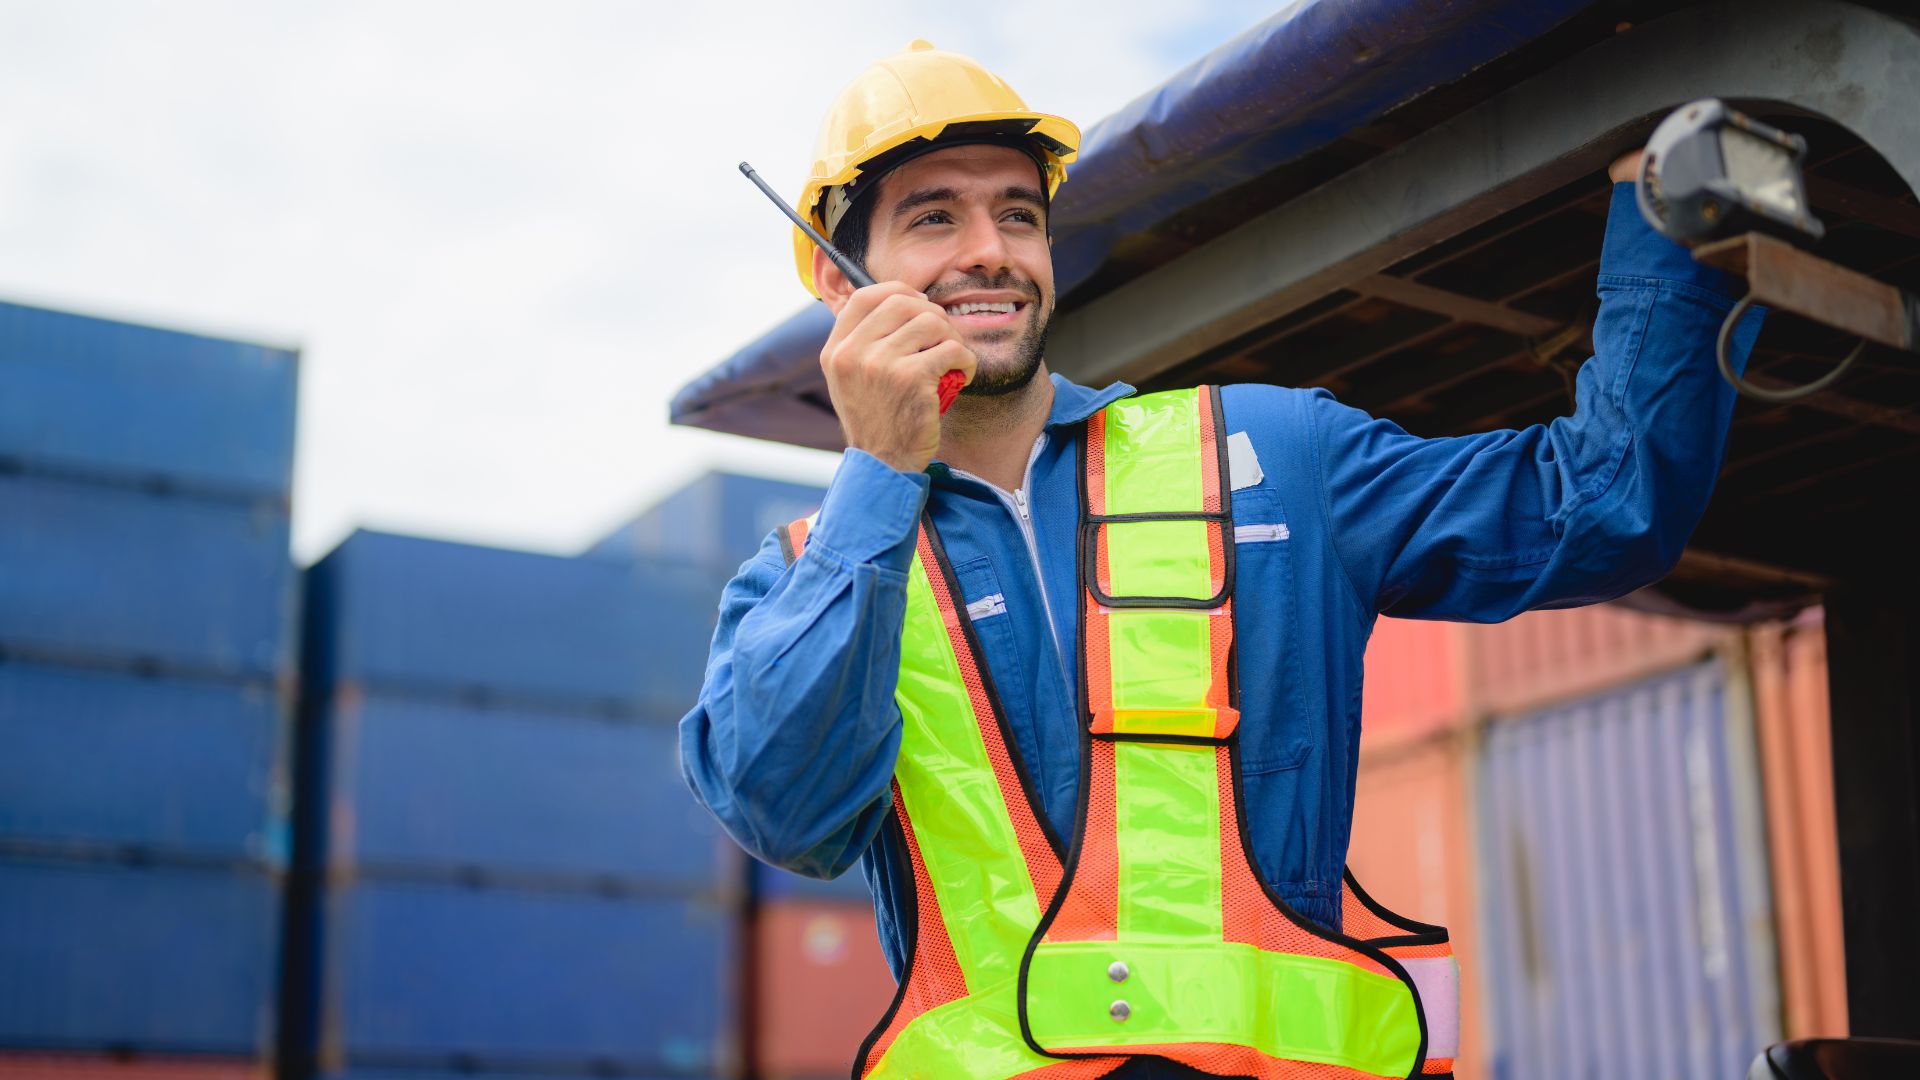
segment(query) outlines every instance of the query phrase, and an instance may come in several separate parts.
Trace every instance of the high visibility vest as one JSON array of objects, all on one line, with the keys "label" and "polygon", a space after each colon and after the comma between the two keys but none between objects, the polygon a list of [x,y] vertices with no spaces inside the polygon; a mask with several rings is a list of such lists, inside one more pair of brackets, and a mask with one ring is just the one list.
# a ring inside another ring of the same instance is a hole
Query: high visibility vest
[{"label": "high visibility vest", "polygon": [[[913,869],[915,900],[907,970],[892,1004],[858,1051],[853,1077],[1078,1080],[1106,1075],[1134,1055],[1162,1056],[1214,1075],[1306,1080],[1450,1075],[1457,1039],[1456,972],[1446,930],[1387,912],[1344,874],[1342,935],[1293,912],[1256,871],[1242,806],[1234,645],[1231,499],[1218,390],[1205,387],[1120,400],[1090,419],[1082,442],[1079,538],[1082,747],[1081,797],[1071,851],[1056,836],[1038,806],[931,514],[922,517],[909,577],[896,701],[904,720],[887,833]],[[809,520],[782,531],[788,561],[803,553]]]}]

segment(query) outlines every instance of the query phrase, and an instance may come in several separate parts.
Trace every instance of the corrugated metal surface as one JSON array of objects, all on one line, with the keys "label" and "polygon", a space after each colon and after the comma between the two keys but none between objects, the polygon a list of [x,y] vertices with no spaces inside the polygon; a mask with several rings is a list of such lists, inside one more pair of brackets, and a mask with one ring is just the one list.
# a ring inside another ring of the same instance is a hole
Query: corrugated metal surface
[{"label": "corrugated metal surface", "polygon": [[0,645],[10,651],[158,665],[163,669],[270,677],[290,669],[293,573],[288,547],[289,518],[280,505],[172,497],[24,475],[0,477]]},{"label": "corrugated metal surface", "polygon": [[366,880],[334,888],[327,905],[320,1062],[327,1068],[394,1065],[573,1071],[595,1067],[699,1072],[728,1066],[737,931],[731,917],[714,905],[672,898]]},{"label": "corrugated metal surface", "polygon": [[594,557],[621,557],[666,558],[723,568],[729,573],[752,556],[772,530],[815,511],[826,494],[822,488],[768,478],[713,472],[698,478],[595,544],[587,553]]},{"label": "corrugated metal surface", "polygon": [[1482,985],[1488,1000],[1492,1076],[1740,1077],[1756,1052],[1779,1037],[1779,1003],[1750,711],[1744,683],[1713,661],[1594,698],[1498,723],[1488,731],[1478,770]]},{"label": "corrugated metal surface", "polygon": [[203,1056],[195,1057],[159,1057],[95,1054],[29,1054],[0,1052],[0,1080],[267,1080],[270,1071],[263,1063],[246,1059]]},{"label": "corrugated metal surface", "polygon": [[309,591],[314,662],[306,676],[320,687],[350,681],[372,689],[402,688],[423,693],[461,693],[677,717],[694,703],[701,682],[721,585],[712,571],[659,562],[624,563],[553,556],[360,531],[313,568]]},{"label": "corrugated metal surface", "polygon": [[1752,664],[1756,718],[1764,776],[1786,1034],[1788,1038],[1843,1036],[1849,1031],[1824,626],[1817,611],[1789,626],[1765,626],[1752,635]]},{"label": "corrugated metal surface", "polygon": [[0,859],[0,1046],[54,1048],[131,1048],[183,1053],[219,1053],[261,1058],[270,1049],[280,895],[278,879],[261,872],[171,866]]},{"label": "corrugated metal surface", "polygon": [[27,469],[99,475],[179,489],[282,498],[291,486],[297,355],[289,351],[0,302],[0,460]]},{"label": "corrugated metal surface", "polygon": [[273,685],[140,676],[0,662],[0,848],[136,851],[219,860],[261,859],[283,865],[286,857],[285,709]]},{"label": "corrugated metal surface", "polygon": [[884,1013],[896,990],[879,945],[872,908],[866,904],[786,902],[763,906],[755,913],[753,999],[755,1072],[767,1080],[794,1080],[809,1076],[846,1075],[861,1042]]},{"label": "corrugated metal surface", "polygon": [[1468,674],[1477,709],[1489,713],[1512,713],[1591,693],[1697,661],[1709,651],[1735,638],[1736,630],[1696,621],[1640,613],[1618,605],[1601,605],[1576,609],[1530,612],[1504,623],[1468,629]]},{"label": "corrugated metal surface", "polygon": [[1382,618],[1377,620],[1366,650],[1362,705],[1362,747],[1381,747],[1425,737],[1461,725],[1468,717],[1464,638],[1477,628],[1448,623]]},{"label": "corrugated metal surface", "polygon": [[1465,745],[1460,738],[1448,737],[1387,752],[1363,751],[1358,775],[1348,865],[1363,889],[1390,909],[1415,919],[1447,926],[1460,969],[1462,1051],[1456,1060],[1456,1075],[1463,1080],[1478,1080],[1486,1075],[1480,987],[1483,977],[1478,956],[1473,883],[1475,853],[1471,838]]},{"label": "corrugated metal surface", "polygon": [[691,796],[679,774],[676,728],[669,722],[474,706],[450,700],[390,697],[337,690],[324,722],[333,779],[327,793],[332,824],[324,860],[338,870],[356,867],[458,870],[483,876],[617,879],[691,891],[721,889],[743,860],[712,819]]}]

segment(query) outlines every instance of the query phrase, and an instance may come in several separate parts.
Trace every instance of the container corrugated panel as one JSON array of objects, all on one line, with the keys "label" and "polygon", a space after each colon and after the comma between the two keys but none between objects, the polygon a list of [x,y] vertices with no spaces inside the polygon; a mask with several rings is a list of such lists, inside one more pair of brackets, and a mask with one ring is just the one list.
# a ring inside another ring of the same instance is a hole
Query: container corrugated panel
[{"label": "container corrugated panel", "polygon": [[458,868],[490,875],[633,880],[689,891],[724,887],[740,866],[737,851],[688,791],[679,773],[676,728],[671,722],[476,706],[445,700],[337,692],[326,717],[326,736],[333,756],[327,861],[333,866]]},{"label": "container corrugated panel", "polygon": [[307,677],[319,685],[354,682],[371,690],[400,687],[416,692],[460,692],[678,717],[696,701],[717,612],[720,584],[713,571],[660,562],[614,562],[569,558],[361,531],[354,534],[312,570],[309,586],[315,664]]},{"label": "container corrugated panel", "polygon": [[751,893],[757,900],[775,900],[836,901],[870,903],[871,894],[867,886],[862,866],[857,863],[837,878],[829,880],[810,878],[748,859],[747,865],[751,878]]},{"label": "container corrugated panel", "polygon": [[767,1080],[798,1080],[807,1076],[846,1075],[863,1040],[883,1015],[897,989],[879,945],[872,908],[868,904],[785,902],[758,907],[754,917],[753,1038],[756,1072]]},{"label": "container corrugated panel", "polygon": [[1462,1045],[1454,1073],[1463,1080],[1478,1080],[1486,1075],[1480,985],[1483,977],[1478,958],[1473,884],[1474,862],[1465,753],[1461,739],[1447,738],[1389,752],[1361,752],[1347,865],[1364,890],[1391,909],[1409,917],[1447,926],[1460,970]]},{"label": "container corrugated panel", "polygon": [[263,1062],[243,1058],[204,1056],[186,1057],[113,1054],[38,1054],[0,1051],[0,1080],[267,1080],[270,1070]]},{"label": "container corrugated panel", "polygon": [[475,888],[424,882],[365,879],[335,888],[326,903],[320,1063],[325,1068],[476,1065],[490,1071],[661,1070],[693,1072],[729,1068],[738,945],[736,922],[716,905],[675,898],[554,890]]},{"label": "container corrugated panel", "polygon": [[1752,635],[1752,666],[1756,716],[1765,784],[1786,1035],[1790,1039],[1845,1036],[1849,1030],[1843,930],[1824,625],[1817,610],[1787,626],[1759,627]]},{"label": "container corrugated panel", "polygon": [[721,567],[730,571],[753,556],[770,531],[816,511],[825,495],[823,488],[767,478],[716,472],[698,478],[592,546],[588,554],[597,557],[643,557],[668,558]]},{"label": "container corrugated panel", "polygon": [[0,1046],[56,1049],[131,1048],[157,1052],[226,1054],[261,1059],[270,1050],[281,892],[277,877],[258,871],[15,858],[0,860]]},{"label": "container corrugated panel", "polygon": [[1750,708],[1743,680],[1731,681],[1719,662],[1711,662],[1575,703],[1498,723],[1488,731],[1479,768],[1481,960],[1491,1035],[1491,1076],[1507,1076],[1740,1077],[1757,1051],[1779,1039],[1779,1000]]},{"label": "container corrugated panel", "polygon": [[103,850],[230,861],[259,860],[284,865],[287,841],[284,707],[274,684],[141,676],[0,661],[0,850],[21,847],[99,853]]},{"label": "container corrugated panel", "polygon": [[288,515],[279,505],[166,496],[34,476],[0,475],[0,649],[23,654],[154,665],[166,670],[270,677],[289,670],[293,601]]},{"label": "container corrugated panel", "polygon": [[1362,746],[1372,748],[1422,738],[1460,726],[1468,716],[1465,688],[1464,636],[1473,629],[1452,623],[1382,618],[1377,620],[1365,654],[1362,708]]},{"label": "container corrugated panel", "polygon": [[0,302],[0,459],[27,469],[121,478],[144,485],[258,497],[283,498],[290,488],[298,356],[290,351]]},{"label": "container corrugated panel", "polygon": [[1637,612],[1615,603],[1573,609],[1529,612],[1501,624],[1467,627],[1469,692],[1480,713],[1517,713],[1596,692],[1699,661],[1710,650],[1735,639],[1737,631],[1712,624]]}]

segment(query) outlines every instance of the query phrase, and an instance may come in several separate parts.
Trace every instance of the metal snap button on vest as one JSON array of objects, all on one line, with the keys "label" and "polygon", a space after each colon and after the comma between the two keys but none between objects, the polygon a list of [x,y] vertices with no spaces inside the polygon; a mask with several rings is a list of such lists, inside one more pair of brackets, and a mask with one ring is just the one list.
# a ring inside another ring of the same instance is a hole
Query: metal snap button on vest
[{"label": "metal snap button on vest", "polygon": [[1126,1000],[1116,1000],[1109,1006],[1109,1016],[1117,1022],[1124,1022],[1131,1016],[1130,1006]]},{"label": "metal snap button on vest", "polygon": [[1110,964],[1107,973],[1110,980],[1116,983],[1123,983],[1130,976],[1130,969],[1125,962],[1117,960]]}]

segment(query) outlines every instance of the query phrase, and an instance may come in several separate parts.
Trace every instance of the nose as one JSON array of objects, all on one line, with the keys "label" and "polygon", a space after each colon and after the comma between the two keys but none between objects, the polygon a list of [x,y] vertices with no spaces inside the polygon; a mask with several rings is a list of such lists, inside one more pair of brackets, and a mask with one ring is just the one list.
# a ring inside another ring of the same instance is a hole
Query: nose
[{"label": "nose", "polygon": [[1011,267],[1010,247],[992,214],[976,214],[969,216],[959,235],[959,246],[955,253],[956,269],[964,271],[981,270],[992,276]]}]

